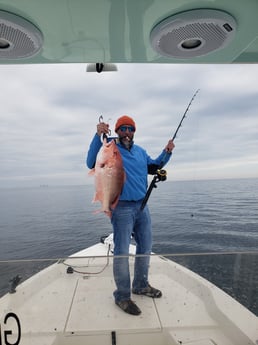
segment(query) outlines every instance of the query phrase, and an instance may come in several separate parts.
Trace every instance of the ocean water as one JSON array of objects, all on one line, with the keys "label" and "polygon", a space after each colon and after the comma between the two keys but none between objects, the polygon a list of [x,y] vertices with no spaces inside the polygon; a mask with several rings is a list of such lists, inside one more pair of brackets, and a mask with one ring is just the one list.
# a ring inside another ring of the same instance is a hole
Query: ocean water
[{"label": "ocean water", "polygon": [[[193,270],[211,281],[235,298],[258,316],[258,179],[231,180],[159,182],[153,191],[148,203],[152,215],[153,233],[153,251],[167,256]],[[110,221],[104,214],[94,212],[99,208],[99,204],[91,204],[94,188],[91,184],[83,186],[68,186],[60,187],[48,186],[23,189],[2,189],[0,200],[0,295],[8,291],[10,278],[20,273],[25,278],[38,271],[40,265],[39,261],[13,263],[8,260],[54,259],[67,256],[98,242],[101,236],[112,232]]]}]

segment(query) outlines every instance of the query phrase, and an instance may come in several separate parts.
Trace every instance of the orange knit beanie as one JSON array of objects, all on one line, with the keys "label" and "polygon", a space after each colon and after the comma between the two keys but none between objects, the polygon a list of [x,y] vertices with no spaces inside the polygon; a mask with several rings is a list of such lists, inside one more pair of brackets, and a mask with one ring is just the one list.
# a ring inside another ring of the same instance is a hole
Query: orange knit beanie
[{"label": "orange knit beanie", "polygon": [[115,126],[115,132],[117,132],[117,130],[118,130],[120,126],[125,125],[130,125],[134,127],[136,131],[136,126],[134,120],[130,117],[126,115],[125,115],[119,118],[118,119]]}]

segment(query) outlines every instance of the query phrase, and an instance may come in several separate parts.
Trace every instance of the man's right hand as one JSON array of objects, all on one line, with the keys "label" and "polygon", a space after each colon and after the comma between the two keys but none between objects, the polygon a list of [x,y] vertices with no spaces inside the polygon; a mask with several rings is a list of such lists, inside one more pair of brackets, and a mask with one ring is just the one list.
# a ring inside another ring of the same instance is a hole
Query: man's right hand
[{"label": "man's right hand", "polygon": [[101,122],[97,124],[97,133],[100,137],[103,134],[108,134],[109,132],[109,124],[103,123],[105,122]]}]

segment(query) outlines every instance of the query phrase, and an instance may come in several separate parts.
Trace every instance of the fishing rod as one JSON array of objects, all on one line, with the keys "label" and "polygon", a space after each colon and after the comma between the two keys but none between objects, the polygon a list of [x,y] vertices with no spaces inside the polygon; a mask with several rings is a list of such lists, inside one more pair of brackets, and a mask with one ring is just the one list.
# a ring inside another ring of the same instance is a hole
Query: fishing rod
[{"label": "fishing rod", "polygon": [[[148,200],[153,189],[153,188],[157,188],[156,182],[165,181],[167,177],[167,175],[166,170],[162,169],[163,163],[162,161],[159,166],[156,170],[154,174],[154,176],[150,185],[143,200],[141,207],[141,210],[143,210]],[[198,89],[194,94],[191,99],[185,111],[177,128],[172,138],[172,141],[174,141],[180,128],[181,127],[183,122],[186,117],[186,115],[193,101],[200,89]]]},{"label": "fishing rod", "polygon": [[193,101],[200,89],[198,89],[194,94],[191,99],[187,107],[179,124],[172,138],[172,141],[174,141],[179,130],[182,125],[182,123],[184,119],[185,117],[186,119],[186,115]]}]

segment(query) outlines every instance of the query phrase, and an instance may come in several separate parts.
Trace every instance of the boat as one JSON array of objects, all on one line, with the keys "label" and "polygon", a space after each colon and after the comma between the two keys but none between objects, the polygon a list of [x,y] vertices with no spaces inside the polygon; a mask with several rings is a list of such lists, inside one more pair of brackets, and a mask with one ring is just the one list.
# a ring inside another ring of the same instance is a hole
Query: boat
[{"label": "boat", "polygon": [[[0,306],[4,339],[3,344],[42,345],[49,345],[120,344],[145,344],[154,345],[171,344],[212,345],[217,344],[230,345],[257,344],[258,334],[258,325],[256,316],[231,297],[211,283],[188,269],[165,257],[153,254],[151,258],[150,275],[151,281],[162,289],[164,296],[158,300],[144,296],[134,295],[134,299],[142,310],[142,314],[136,317],[122,312],[114,303],[112,294],[115,284],[112,275],[112,260],[113,238],[112,234],[107,237],[102,237],[100,242],[65,259],[61,259],[25,281],[0,299]],[[131,244],[129,261],[132,272],[135,256],[135,246]]]},{"label": "boat", "polygon": [[[135,294],[134,299],[143,312],[137,317],[123,313],[114,303],[112,295],[114,288],[112,269],[112,234],[94,245],[50,265],[21,283],[19,275],[13,278],[9,292],[0,298],[0,345],[36,345],[137,344],[160,345],[164,344],[213,345],[258,345],[258,317],[213,284],[165,255],[151,255],[150,280],[163,290],[163,297],[156,300]],[[253,0],[201,1],[183,0],[96,0],[62,0],[2,0],[0,4],[0,65],[27,64],[47,64],[84,63],[88,72],[101,73],[115,71],[118,63],[163,63],[170,64],[189,63],[193,64],[258,63],[258,24],[257,20],[258,2]],[[132,243],[129,260],[132,267],[135,257],[135,249]]]}]

